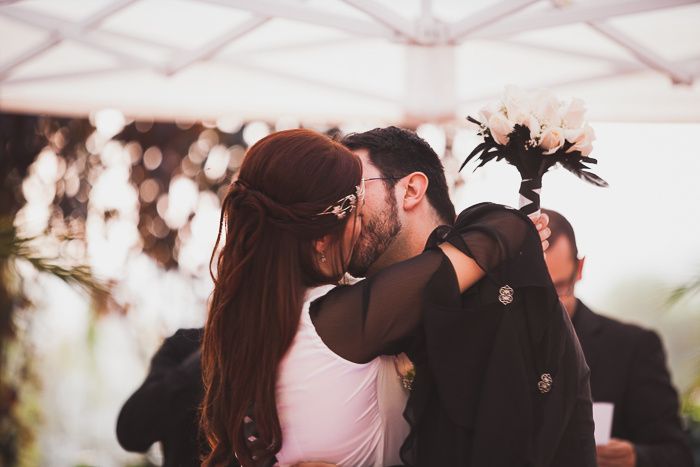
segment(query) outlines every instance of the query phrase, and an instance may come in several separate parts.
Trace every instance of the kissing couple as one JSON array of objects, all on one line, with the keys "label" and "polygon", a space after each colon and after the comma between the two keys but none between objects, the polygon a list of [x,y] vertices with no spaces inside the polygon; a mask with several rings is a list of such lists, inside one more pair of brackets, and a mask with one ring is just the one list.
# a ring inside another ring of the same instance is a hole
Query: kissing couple
[{"label": "kissing couple", "polygon": [[[456,215],[439,158],[426,142],[410,131],[390,127],[347,136],[341,143],[304,128],[267,135],[248,150],[238,175],[223,200],[219,234],[211,261],[215,282],[201,348],[204,391],[200,424],[211,450],[202,465],[287,466],[307,461],[346,466],[595,466],[595,451],[588,368],[567,314],[559,302],[543,257],[549,234],[546,216],[533,222],[518,210],[491,203],[476,204]],[[403,353],[413,361],[415,378],[409,384],[396,373],[394,356]],[[351,282],[345,273],[365,279]]]}]

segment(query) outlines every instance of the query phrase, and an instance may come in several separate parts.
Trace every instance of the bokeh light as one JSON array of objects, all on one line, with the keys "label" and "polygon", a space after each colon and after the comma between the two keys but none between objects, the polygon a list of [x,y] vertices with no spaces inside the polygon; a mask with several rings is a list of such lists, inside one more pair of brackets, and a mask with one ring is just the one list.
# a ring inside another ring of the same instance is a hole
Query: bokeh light
[{"label": "bokeh light", "polygon": [[243,124],[243,120],[237,117],[231,116],[224,116],[219,118],[216,122],[216,126],[220,131],[233,134],[238,132],[241,128]]},{"label": "bokeh light", "polygon": [[144,152],[143,157],[143,162],[146,169],[151,171],[155,170],[159,167],[162,162],[163,158],[160,148],[155,146],[151,146]]},{"label": "bokeh light", "polygon": [[99,133],[105,138],[111,138],[121,132],[127,122],[124,116],[119,110],[113,109],[104,109],[95,112],[91,118],[91,120]]},{"label": "bokeh light", "polygon": [[249,123],[244,127],[243,132],[243,138],[247,145],[250,146],[254,145],[255,143],[266,136],[270,133],[270,129],[267,123],[259,121],[254,121]]},{"label": "bokeh light", "polygon": [[230,157],[229,149],[222,145],[216,145],[210,150],[204,166],[204,175],[211,180],[220,180],[225,174],[229,165]]}]

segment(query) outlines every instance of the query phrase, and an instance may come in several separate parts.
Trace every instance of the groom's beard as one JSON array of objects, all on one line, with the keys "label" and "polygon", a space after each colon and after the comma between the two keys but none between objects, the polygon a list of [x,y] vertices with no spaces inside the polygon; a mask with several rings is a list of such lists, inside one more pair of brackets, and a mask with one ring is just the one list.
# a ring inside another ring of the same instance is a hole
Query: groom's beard
[{"label": "groom's beard", "polygon": [[356,245],[347,271],[354,277],[365,277],[370,266],[384,253],[396,236],[402,227],[401,223],[398,216],[398,210],[396,201],[392,193],[388,192],[386,197],[387,211],[375,213],[372,217],[364,222],[360,236]]}]

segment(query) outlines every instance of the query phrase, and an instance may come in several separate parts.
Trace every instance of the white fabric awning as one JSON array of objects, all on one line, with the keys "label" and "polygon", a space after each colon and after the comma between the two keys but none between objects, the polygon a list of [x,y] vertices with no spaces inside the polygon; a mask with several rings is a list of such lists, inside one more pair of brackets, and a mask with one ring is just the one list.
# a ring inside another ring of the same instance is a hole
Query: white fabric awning
[{"label": "white fabric awning", "polygon": [[402,0],[37,0],[0,1],[0,110],[82,116],[103,108],[116,108],[132,118],[215,120],[222,117],[244,120],[289,118],[328,123],[357,122],[418,124],[427,121],[459,121],[499,95],[507,83],[529,88],[549,88],[562,95],[585,99],[591,120],[674,122],[700,121],[700,4],[695,0],[600,0],[596,1],[540,0]]}]

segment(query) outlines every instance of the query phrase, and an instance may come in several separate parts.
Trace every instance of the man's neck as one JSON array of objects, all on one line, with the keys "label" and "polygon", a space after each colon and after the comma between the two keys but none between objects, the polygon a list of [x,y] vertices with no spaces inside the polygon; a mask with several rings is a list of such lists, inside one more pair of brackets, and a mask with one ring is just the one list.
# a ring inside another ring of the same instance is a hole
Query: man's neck
[{"label": "man's neck", "polygon": [[368,278],[385,268],[399,262],[407,260],[416,256],[423,252],[428,239],[433,230],[441,224],[431,218],[430,221],[417,222],[410,226],[404,226],[399,234],[387,249],[368,270],[367,274]]},{"label": "man's neck", "polygon": [[562,302],[568,314],[570,319],[573,320],[573,319],[578,307],[578,299],[574,296],[570,296],[572,297],[568,300],[562,300]]}]

